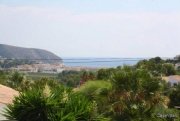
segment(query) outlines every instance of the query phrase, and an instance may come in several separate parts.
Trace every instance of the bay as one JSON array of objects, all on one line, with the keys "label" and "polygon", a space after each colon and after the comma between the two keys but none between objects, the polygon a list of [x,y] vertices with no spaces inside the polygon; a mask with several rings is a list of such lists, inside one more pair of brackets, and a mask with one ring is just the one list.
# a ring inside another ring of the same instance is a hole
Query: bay
[{"label": "bay", "polygon": [[67,66],[78,67],[76,66],[89,67],[114,67],[126,65],[134,65],[141,60],[146,59],[144,58],[96,58],[88,57],[90,58],[86,57],[88,58],[63,58],[64,65]]}]

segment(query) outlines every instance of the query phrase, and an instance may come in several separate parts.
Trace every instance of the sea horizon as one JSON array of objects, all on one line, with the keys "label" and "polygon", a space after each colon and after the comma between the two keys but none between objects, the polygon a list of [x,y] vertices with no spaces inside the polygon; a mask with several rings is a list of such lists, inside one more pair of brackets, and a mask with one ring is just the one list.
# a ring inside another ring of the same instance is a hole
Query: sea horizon
[{"label": "sea horizon", "polygon": [[[131,66],[136,64],[140,61],[145,59],[149,59],[152,57],[143,57],[145,58],[139,57],[133,58],[123,57],[125,58],[117,57],[62,57],[63,62],[65,66],[78,67],[82,66],[83,67],[108,67],[108,68],[112,67],[116,67],[120,66],[127,65]],[[170,57],[162,57],[162,59],[170,59]]]},{"label": "sea horizon", "polygon": [[126,65],[134,65],[141,60],[146,59],[148,58],[125,58],[109,57],[111,58],[105,57],[107,58],[103,57],[104,58],[100,57],[101,58],[93,57],[65,57],[67,58],[62,58],[63,60],[64,65],[66,66],[79,67],[79,66],[86,67],[114,67]]}]

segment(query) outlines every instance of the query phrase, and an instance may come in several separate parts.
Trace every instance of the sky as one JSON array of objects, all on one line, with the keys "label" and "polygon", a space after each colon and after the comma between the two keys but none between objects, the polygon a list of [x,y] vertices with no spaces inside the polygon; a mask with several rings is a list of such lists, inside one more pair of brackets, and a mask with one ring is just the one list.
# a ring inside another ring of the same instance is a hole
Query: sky
[{"label": "sky", "polygon": [[24,47],[46,49],[56,54],[61,57],[128,57],[132,58],[137,57],[153,57],[157,56],[164,57],[173,57],[176,55],[180,54],[180,0],[0,0],[0,44],[6,44]]}]

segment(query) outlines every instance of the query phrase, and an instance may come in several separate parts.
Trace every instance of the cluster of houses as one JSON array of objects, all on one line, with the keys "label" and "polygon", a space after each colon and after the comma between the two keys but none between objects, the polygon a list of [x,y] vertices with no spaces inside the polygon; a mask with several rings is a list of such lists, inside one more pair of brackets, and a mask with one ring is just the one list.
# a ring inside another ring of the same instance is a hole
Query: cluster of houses
[{"label": "cluster of houses", "polygon": [[48,73],[59,73],[63,71],[64,69],[64,65],[62,64],[45,64],[41,63],[43,64],[35,64],[27,65],[29,64],[21,65],[20,65],[16,67],[12,67],[11,70],[15,70],[23,72],[32,72],[37,73],[35,72]]},{"label": "cluster of houses", "polygon": [[26,73],[27,72],[38,73],[36,72],[45,73],[60,73],[65,70],[68,71],[72,70],[75,71],[80,71],[84,70],[89,71],[94,71],[98,69],[99,68],[87,67],[79,67],[81,66],[74,67],[66,66],[63,64],[52,64],[38,63],[40,64],[35,64],[27,65],[29,64],[19,65],[20,66],[10,68],[10,70],[12,70],[24,72]]},{"label": "cluster of houses", "polygon": [[[24,72],[34,72],[34,73],[38,72],[45,73],[59,73],[63,71],[64,69],[64,64],[62,63],[56,63],[52,64],[39,62],[37,63],[31,64],[27,64],[19,65],[14,67],[8,68],[4,68],[0,66],[0,70],[4,70],[4,69],[8,70],[12,70]],[[0,62],[2,63],[8,58],[4,58],[0,56]],[[14,60],[14,58],[11,59]]]}]

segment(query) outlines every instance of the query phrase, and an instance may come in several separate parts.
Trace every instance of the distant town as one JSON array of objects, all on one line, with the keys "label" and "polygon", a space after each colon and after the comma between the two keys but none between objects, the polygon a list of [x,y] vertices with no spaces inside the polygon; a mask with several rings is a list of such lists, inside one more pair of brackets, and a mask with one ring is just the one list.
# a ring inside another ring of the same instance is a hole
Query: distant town
[{"label": "distant town", "polygon": [[73,70],[77,71],[86,70],[95,70],[98,68],[84,67],[73,67],[65,66],[62,59],[58,56],[53,53],[46,50],[31,48],[27,48],[14,46],[10,45],[0,44],[0,70],[11,70],[18,71],[26,73],[27,72],[38,73],[36,72],[45,73],[59,73],[63,71],[64,70]]},{"label": "distant town", "polygon": [[[22,64],[13,65],[12,67],[7,64],[5,66],[3,63],[8,60],[4,59],[6,58],[2,59],[1,57],[0,61],[3,66],[0,66],[0,70],[4,70],[19,71],[25,73],[29,73],[27,72],[34,73],[60,73],[65,70],[67,71],[70,70],[78,71],[87,70],[94,71],[92,70],[96,70],[99,68],[91,67],[84,67],[78,66],[74,67],[66,66],[62,63],[45,63],[39,62],[41,63],[34,63],[24,64],[20,65]],[[9,61],[9,63],[10,65],[10,62],[15,61],[15,59],[13,59]]]}]

